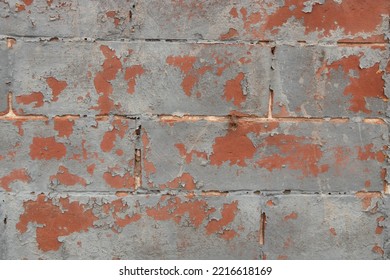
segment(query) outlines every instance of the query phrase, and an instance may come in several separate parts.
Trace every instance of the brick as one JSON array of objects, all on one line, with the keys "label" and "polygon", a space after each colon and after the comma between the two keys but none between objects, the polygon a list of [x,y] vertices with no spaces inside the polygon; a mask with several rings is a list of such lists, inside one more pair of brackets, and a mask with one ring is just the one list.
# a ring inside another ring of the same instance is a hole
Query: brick
[{"label": "brick", "polygon": [[8,108],[8,92],[9,84],[8,86],[9,78],[9,59],[7,47],[6,42],[0,40],[0,115],[6,113]]},{"label": "brick", "polygon": [[75,37],[86,37],[112,39],[125,38],[158,39],[254,40],[275,40],[294,41],[298,40],[315,41],[321,40],[328,41],[362,41],[367,40],[385,42],[384,34],[388,31],[389,5],[387,0],[370,1],[366,0],[352,0],[334,1],[330,0],[308,1],[289,0],[285,1],[267,1],[243,0],[238,2],[233,0],[221,1],[206,0],[201,2],[194,0],[179,1],[175,0],[156,0],[124,2],[120,0],[106,2],[97,0],[88,1],[74,0],[32,1],[28,5],[21,1],[0,1],[0,34],[14,34],[22,36]]},{"label": "brick", "polygon": [[13,77],[14,108],[18,114],[41,114],[52,115],[71,114],[90,115],[114,113],[124,115],[151,114],[165,114],[226,115],[233,111],[263,116],[267,114],[268,108],[270,72],[271,66],[271,48],[258,45],[238,44],[200,44],[137,42],[126,43],[52,42],[42,44],[34,42],[28,43],[18,42],[15,46],[15,71]]},{"label": "brick", "polygon": [[9,196],[9,216],[8,223],[9,229],[7,247],[13,247],[8,252],[7,259],[25,258],[30,259],[119,259],[153,259],[157,258],[170,259],[246,259],[261,258],[261,248],[258,242],[259,220],[261,209],[260,197],[245,195],[209,196],[174,196],[146,195],[128,196],[120,198],[111,195],[100,195],[92,196],[85,194],[65,196],[61,195],[56,196],[46,194]]},{"label": "brick", "polygon": [[135,138],[135,120],[113,118],[105,120],[97,120],[90,118],[82,119],[61,117],[57,117],[47,121],[41,120],[26,120],[20,119],[12,121],[0,121],[1,130],[8,133],[0,133],[0,192],[32,192],[53,191],[57,192],[80,191],[118,191],[123,190],[130,191],[135,189],[134,172]]},{"label": "brick", "polygon": [[275,77],[273,81],[274,97],[273,116],[280,117],[382,117],[386,114],[388,96],[385,90],[386,70],[389,54],[388,50],[382,47],[353,47],[319,46],[277,46],[275,58]]},{"label": "brick", "polygon": [[177,122],[164,119],[142,122],[143,162],[143,187],[147,189],[210,190],[228,191],[235,190],[250,190],[269,191],[294,190],[321,192],[353,192],[361,190],[382,191],[384,187],[385,150],[388,137],[387,125],[360,123],[332,122],[253,122],[241,120],[207,122],[203,120],[186,122],[182,121]]},{"label": "brick", "polygon": [[270,196],[265,208],[266,218],[264,254],[267,259],[367,259],[383,259],[383,233],[380,228],[385,215],[377,209],[381,201],[380,194],[370,194],[366,193],[354,196],[342,195],[329,196],[313,195],[284,195]]}]

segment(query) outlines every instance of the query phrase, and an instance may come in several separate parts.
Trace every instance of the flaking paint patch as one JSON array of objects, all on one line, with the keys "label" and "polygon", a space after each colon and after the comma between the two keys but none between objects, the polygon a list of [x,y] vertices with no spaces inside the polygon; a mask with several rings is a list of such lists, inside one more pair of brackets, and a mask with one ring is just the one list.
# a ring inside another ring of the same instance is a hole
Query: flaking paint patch
[{"label": "flaking paint patch", "polygon": [[108,171],[103,174],[103,178],[107,184],[111,187],[115,189],[130,189],[134,190],[135,188],[135,180],[131,173],[132,172],[127,172],[123,175],[113,173],[116,171],[112,170],[109,170],[111,171]]},{"label": "flaking paint patch", "polygon": [[241,108],[241,104],[246,101],[246,97],[244,94],[242,87],[242,83],[245,77],[244,73],[240,72],[234,79],[230,80],[227,81],[225,85],[225,93],[224,93],[226,101],[232,101],[233,99],[233,104],[236,106]]},{"label": "flaking paint patch", "polygon": [[61,247],[61,242],[57,239],[62,236],[67,236],[76,232],[88,231],[89,228],[92,228],[94,223],[98,218],[93,214],[91,209],[86,209],[86,206],[81,204],[78,202],[70,202],[68,198],[60,198],[57,206],[53,200],[46,197],[46,196],[41,193],[34,202],[34,200],[25,201],[23,204],[24,209],[24,213],[19,216],[19,221],[16,225],[16,229],[22,234],[28,230],[28,225],[32,223],[36,223],[40,226],[35,227],[36,233],[36,239],[39,249],[45,252],[50,251],[56,251]]},{"label": "flaking paint patch", "polygon": [[45,79],[52,92],[52,101],[58,101],[58,97],[61,93],[67,86],[68,85],[66,81],[62,81],[58,80],[57,79],[52,77],[49,77]]},{"label": "flaking paint patch", "polygon": [[284,217],[284,221],[292,220],[296,220],[298,218],[298,214],[295,212],[293,212],[288,215]]},{"label": "flaking paint patch", "polygon": [[[384,91],[384,81],[382,77],[382,73],[379,68],[379,63],[374,64],[372,67],[366,68],[360,68],[360,58],[363,54],[353,55],[345,57],[326,66],[321,67],[319,71],[321,71],[327,68],[335,71],[340,69],[344,72],[345,78],[350,81],[343,94],[351,97],[349,110],[355,113],[362,112],[370,115],[371,111],[368,107],[367,99],[372,98],[387,100]],[[327,75],[331,75],[329,71]]]},{"label": "flaking paint patch", "polygon": [[354,195],[361,200],[362,209],[365,211],[371,210],[373,206],[375,208],[377,207],[375,206],[372,205],[373,200],[374,200],[376,205],[377,205],[377,201],[380,197],[381,199],[381,193],[377,192],[358,192]]},{"label": "flaking paint patch", "polygon": [[113,88],[111,84],[111,81],[115,80],[117,74],[122,68],[122,64],[120,60],[116,55],[115,51],[110,49],[108,46],[102,45],[100,49],[105,58],[102,66],[103,70],[96,73],[94,80],[95,91],[99,94],[98,103],[98,107],[94,107],[91,109],[99,110],[101,114],[107,114],[115,107],[114,103],[110,98],[110,96],[113,92]]},{"label": "flaking paint patch", "polygon": [[58,131],[58,137],[65,137],[69,138],[72,134],[73,132],[74,120],[67,118],[59,117],[55,117],[54,120],[54,130]]},{"label": "flaking paint patch", "polygon": [[247,166],[246,160],[253,158],[256,152],[256,148],[248,136],[249,133],[254,133],[258,134],[262,132],[268,132],[278,128],[278,123],[272,122],[266,124],[250,123],[238,122],[236,127],[231,127],[225,136],[217,137],[213,145],[213,151],[210,157],[210,164],[218,166],[222,165],[224,162],[228,162],[232,165],[235,165],[243,167]]},{"label": "flaking paint patch", "polygon": [[208,234],[218,233],[222,236],[221,237],[227,240],[234,238],[237,234],[234,230],[224,228],[233,222],[238,211],[238,201],[234,201],[229,204],[224,204],[222,209],[221,212],[221,219],[217,220],[214,219],[209,222],[206,227],[206,230]]},{"label": "flaking paint patch", "polygon": [[114,220],[114,225],[115,226],[111,227],[112,231],[118,233],[118,227],[123,228],[128,225],[132,223],[136,222],[142,218],[142,217],[139,213],[135,213],[132,215],[126,214],[129,208],[127,204],[122,199],[118,199],[108,203],[107,203],[103,205],[103,209],[104,213],[108,214],[112,214],[111,215]]},{"label": "flaking paint patch", "polygon": [[27,169],[15,169],[8,174],[0,178],[0,187],[1,187],[6,191],[12,191],[12,189],[10,187],[11,184],[16,181],[19,181],[27,183],[31,181],[31,177],[28,174],[26,170]]},{"label": "flaking paint patch", "polygon": [[141,138],[143,146],[142,156],[143,160],[143,164],[146,177],[148,177],[152,174],[156,172],[156,168],[153,162],[149,161],[147,158],[148,153],[150,148],[149,143],[150,141],[148,135],[145,130],[146,129],[142,129],[142,134]]},{"label": "flaking paint patch", "polygon": [[165,188],[172,189],[176,189],[183,185],[184,185],[184,189],[190,191],[195,189],[196,188],[195,179],[188,173],[183,173],[181,176],[176,178],[169,182],[168,182],[165,184],[160,185],[160,189],[167,189]]},{"label": "flaking paint patch", "polygon": [[61,185],[70,186],[80,185],[86,187],[87,183],[85,179],[75,174],[70,173],[68,168],[65,168],[67,167],[60,165],[56,175],[54,175],[50,176],[50,181],[52,181],[57,180]]},{"label": "flaking paint patch", "polygon": [[[326,36],[331,35],[333,31],[339,28],[343,29],[345,34],[349,34],[353,35],[358,33],[365,32],[369,33],[375,31],[377,27],[381,25],[383,19],[381,14],[388,14],[390,7],[388,1],[345,0],[341,1],[336,1],[326,0],[323,4],[317,3],[312,7],[312,11],[307,13],[303,11],[305,7],[305,1],[295,0],[286,0],[283,6],[277,9],[276,12],[270,15],[266,19],[265,30],[272,30],[275,34],[277,29],[287,22],[288,19],[293,18],[303,22],[306,34],[317,31],[322,32]],[[292,5],[296,8],[291,10]]]},{"label": "flaking paint patch", "polygon": [[158,221],[163,221],[172,220],[178,224],[182,221],[183,217],[187,214],[190,222],[194,227],[198,228],[207,218],[211,213],[215,212],[215,208],[210,208],[206,201],[200,200],[195,200],[183,201],[178,197],[172,197],[165,201],[164,196],[157,205],[157,207],[147,208],[146,213],[149,216]]},{"label": "flaking paint patch", "polygon": [[125,79],[128,83],[128,88],[127,92],[130,94],[132,94],[135,92],[136,80],[139,77],[145,73],[145,72],[144,68],[140,65],[136,65],[126,68],[125,75]]},{"label": "flaking paint patch", "polygon": [[66,156],[66,147],[64,144],[56,142],[55,137],[50,137],[44,138],[38,137],[34,137],[31,145],[30,146],[30,155],[31,159],[36,160],[47,160],[54,159],[54,158],[58,160]]},{"label": "flaking paint patch", "polygon": [[318,161],[322,158],[323,154],[320,145],[311,143],[311,141],[304,137],[299,137],[292,135],[277,134],[279,135],[270,136],[265,139],[261,145],[263,147],[275,147],[278,151],[271,155],[263,157],[257,161],[258,165],[271,171],[275,169],[279,170],[286,166],[293,170],[300,170],[304,177],[312,176],[316,177],[321,173],[327,172],[329,168],[327,164],[322,165],[318,165]]},{"label": "flaking paint patch", "polygon": [[17,96],[16,98],[16,102],[19,104],[27,105],[34,104],[33,107],[34,108],[38,108],[43,106],[44,104],[44,95],[41,93],[43,92],[32,92],[31,94],[27,95]]},{"label": "flaking paint patch", "polygon": [[111,152],[111,151],[114,147],[117,137],[123,139],[126,133],[129,128],[128,123],[123,121],[119,119],[112,121],[113,130],[107,131],[104,135],[100,145],[102,151],[105,152]]}]

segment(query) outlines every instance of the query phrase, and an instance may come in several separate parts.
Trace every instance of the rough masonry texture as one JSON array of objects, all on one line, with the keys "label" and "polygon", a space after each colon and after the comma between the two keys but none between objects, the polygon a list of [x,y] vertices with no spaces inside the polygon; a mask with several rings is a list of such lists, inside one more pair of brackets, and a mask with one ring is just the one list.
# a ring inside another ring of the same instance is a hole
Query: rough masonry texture
[{"label": "rough masonry texture", "polygon": [[389,119],[390,75],[390,2],[386,0],[241,0],[145,0],[0,0],[0,259],[390,259]]}]

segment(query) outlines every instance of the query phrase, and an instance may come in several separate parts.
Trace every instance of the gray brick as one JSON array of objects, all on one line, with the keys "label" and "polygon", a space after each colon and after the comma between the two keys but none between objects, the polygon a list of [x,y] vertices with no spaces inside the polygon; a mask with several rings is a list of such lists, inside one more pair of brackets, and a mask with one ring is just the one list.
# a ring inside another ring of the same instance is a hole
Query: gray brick
[{"label": "gray brick", "polygon": [[17,192],[30,192],[55,191],[59,192],[78,191],[101,191],[134,190],[135,186],[133,174],[134,169],[135,129],[135,122],[131,120],[118,119],[100,120],[88,119],[56,118],[49,121],[32,120],[6,121],[0,121],[0,130],[8,133],[0,133],[0,162],[1,166],[0,175],[0,191]]},{"label": "gray brick", "polygon": [[13,73],[13,86],[15,109],[18,114],[44,114],[49,115],[60,114],[103,114],[112,113],[128,115],[147,114],[191,114],[226,115],[232,111],[263,116],[267,114],[268,108],[271,53],[270,48],[257,45],[231,44],[232,45],[213,44],[156,43],[152,42],[142,43],[92,43],[52,42],[44,44],[35,42],[27,43],[18,42],[15,46],[15,65]]}]

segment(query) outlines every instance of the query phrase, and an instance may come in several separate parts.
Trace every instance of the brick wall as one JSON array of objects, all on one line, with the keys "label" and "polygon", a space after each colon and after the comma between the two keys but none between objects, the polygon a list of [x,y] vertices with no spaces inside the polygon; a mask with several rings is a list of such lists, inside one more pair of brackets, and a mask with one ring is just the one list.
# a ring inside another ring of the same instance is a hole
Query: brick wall
[{"label": "brick wall", "polygon": [[0,259],[139,259],[210,259],[386,259],[390,256],[388,164],[388,99],[390,95],[389,24],[390,1],[384,0],[256,0],[145,0],[0,0]]}]

